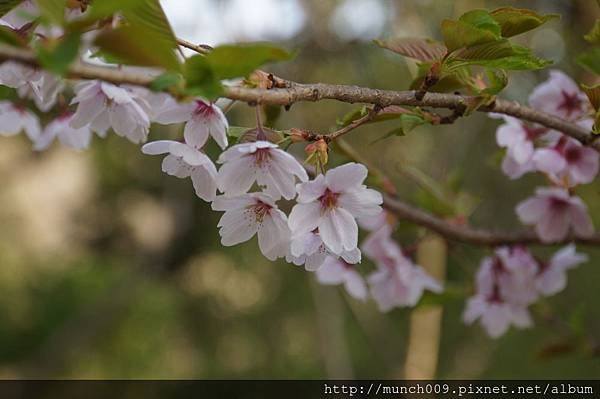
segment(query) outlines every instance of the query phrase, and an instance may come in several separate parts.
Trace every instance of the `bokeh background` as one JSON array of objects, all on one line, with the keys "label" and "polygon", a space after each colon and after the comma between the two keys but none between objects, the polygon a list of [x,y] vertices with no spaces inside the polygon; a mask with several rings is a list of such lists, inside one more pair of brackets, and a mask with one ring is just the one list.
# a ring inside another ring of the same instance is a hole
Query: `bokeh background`
[{"label": "bokeh background", "polygon": [[[317,378],[330,377],[401,378],[407,354],[410,308],[380,314],[373,302],[361,303],[351,299],[338,287],[317,286],[311,274],[284,262],[270,262],[260,255],[255,240],[229,249],[220,246],[216,225],[220,215],[195,196],[190,182],[161,174],[160,159],[141,155],[138,147],[112,134],[107,140],[95,139],[91,150],[79,153],[54,145],[48,152],[34,153],[25,137],[3,138],[0,143],[0,378]],[[388,89],[405,89],[415,73],[415,65],[370,43],[372,38],[392,36],[439,36],[439,22],[474,8],[494,8],[506,5],[562,14],[562,18],[519,38],[577,80],[590,83],[592,78],[572,60],[586,45],[582,38],[599,15],[595,1],[529,1],[255,0],[163,0],[163,4],[177,34],[188,41],[213,45],[228,42],[269,40],[299,51],[296,60],[267,68],[284,77],[303,82],[348,83]],[[600,250],[582,247],[591,260],[570,273],[567,290],[534,306],[535,328],[511,331],[498,340],[489,339],[479,326],[466,326],[460,321],[465,299],[471,293],[473,274],[486,250],[452,243],[449,250],[447,283],[449,294],[432,299],[443,306],[438,378],[600,378]],[[414,167],[438,181],[457,181],[473,203],[472,223],[497,229],[519,229],[513,207],[544,181],[538,175],[511,182],[500,173],[494,134],[498,121],[475,114],[450,126],[418,128],[407,136],[376,140],[394,127],[394,121],[366,126],[347,136],[349,141],[369,162],[387,171],[404,200],[424,199],[415,183],[402,171]],[[274,123],[277,128],[301,127],[324,132],[331,130],[338,118],[355,107],[333,101],[295,105]],[[515,72],[503,96],[525,102],[531,89],[548,75],[543,72]],[[591,210],[596,226],[600,228],[600,187],[597,182],[579,189]],[[231,125],[252,126],[253,109],[239,103],[228,114]],[[154,128],[150,139],[181,135],[178,127]],[[399,237],[408,245],[418,230],[401,221]],[[332,163],[345,160],[334,154]],[[362,270],[374,267],[365,261]]]}]

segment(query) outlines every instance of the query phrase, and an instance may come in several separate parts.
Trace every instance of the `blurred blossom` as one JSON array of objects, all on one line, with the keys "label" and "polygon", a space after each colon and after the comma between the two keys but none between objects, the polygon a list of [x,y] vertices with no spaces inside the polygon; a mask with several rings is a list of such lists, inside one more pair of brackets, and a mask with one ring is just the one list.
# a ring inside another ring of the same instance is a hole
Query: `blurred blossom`
[{"label": "blurred blossom", "polygon": [[238,41],[285,40],[291,38],[300,32],[306,22],[306,15],[300,1],[296,0],[256,0],[252,2],[241,0],[234,0],[227,2],[218,2],[206,0],[163,0],[162,4],[175,30],[176,34],[190,41],[212,45]]},{"label": "blurred blossom", "polygon": [[373,0],[345,0],[334,12],[331,22],[331,27],[340,38],[348,40],[356,39],[366,41],[379,37],[383,31],[386,22],[388,10],[384,2]]}]

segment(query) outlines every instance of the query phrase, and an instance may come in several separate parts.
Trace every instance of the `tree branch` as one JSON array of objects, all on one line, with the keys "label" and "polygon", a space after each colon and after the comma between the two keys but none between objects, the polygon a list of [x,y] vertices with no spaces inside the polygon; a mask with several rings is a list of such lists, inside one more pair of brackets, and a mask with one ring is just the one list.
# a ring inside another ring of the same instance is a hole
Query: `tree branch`
[{"label": "tree branch", "polygon": [[384,194],[384,207],[401,218],[426,228],[439,234],[449,240],[462,242],[470,244],[488,246],[494,246],[524,244],[556,245],[574,242],[587,245],[600,245],[600,235],[595,235],[588,238],[570,237],[564,240],[550,244],[541,242],[535,234],[526,232],[520,233],[506,233],[492,232],[487,230],[477,229],[464,225],[453,224],[420,209],[412,206],[393,197],[388,194]]},{"label": "tree branch", "polygon": [[[415,91],[393,91],[346,85],[333,85],[320,83],[304,84],[281,80],[281,84],[288,87],[265,89],[227,86],[223,97],[244,102],[288,106],[301,101],[318,101],[328,99],[351,103],[365,103],[383,107],[391,105],[402,105],[454,109],[463,106],[473,100],[472,96],[438,93],[428,93],[420,100],[416,100]],[[509,101],[497,99],[493,104],[479,108],[480,112],[493,112],[507,115],[531,122],[537,123],[551,129],[557,130],[576,139],[585,145],[591,146],[600,152],[600,140],[586,129],[576,124],[546,113]],[[149,87],[156,75],[127,71],[108,66],[99,66],[78,62],[69,67],[68,76],[72,78],[91,79],[99,79],[118,84],[129,84]],[[40,66],[35,56],[31,51],[0,44],[0,61],[11,60],[34,66]]]}]

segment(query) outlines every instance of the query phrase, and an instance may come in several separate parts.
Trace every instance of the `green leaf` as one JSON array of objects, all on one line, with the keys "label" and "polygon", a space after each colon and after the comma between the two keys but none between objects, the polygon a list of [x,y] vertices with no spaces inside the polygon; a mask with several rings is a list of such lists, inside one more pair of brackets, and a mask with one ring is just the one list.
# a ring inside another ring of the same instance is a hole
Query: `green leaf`
[{"label": "green leaf", "polygon": [[169,72],[165,72],[152,81],[150,85],[150,89],[154,91],[162,91],[173,88],[179,88],[183,83],[183,76],[179,73]]},{"label": "green leaf", "polygon": [[492,42],[499,40],[499,37],[491,31],[479,28],[462,21],[442,20],[441,29],[445,44],[449,51],[453,51],[464,47],[468,47],[483,43]]},{"label": "green leaf", "polygon": [[593,128],[593,132],[596,134],[600,133],[600,84],[596,84],[598,85],[592,86],[581,85],[582,89],[586,94],[596,112],[595,117],[595,122]]},{"label": "green leaf", "polygon": [[447,53],[447,48],[441,43],[429,39],[411,38],[396,38],[398,39],[384,40],[374,40],[374,43],[381,47],[401,55],[421,61],[437,61],[442,59]]},{"label": "green leaf", "polygon": [[502,40],[484,43],[460,49],[452,53],[451,58],[458,60],[492,60],[513,55],[513,48],[510,42],[503,38]]},{"label": "green leaf", "polygon": [[227,136],[231,138],[238,138],[242,136],[246,131],[251,130],[252,130],[252,128],[246,127],[233,126],[229,126],[228,130],[227,131]]},{"label": "green leaf", "polygon": [[6,26],[0,26],[0,42],[13,46],[18,47],[24,47],[28,44],[23,38],[12,29]]},{"label": "green leaf", "polygon": [[220,96],[224,90],[219,80],[215,75],[213,70],[204,56],[197,55],[187,59],[184,68],[183,76],[184,76],[186,83],[186,93],[192,95],[201,96],[211,100]]},{"label": "green leaf", "polygon": [[45,21],[62,26],[64,22],[65,18],[65,9],[67,5],[67,0],[39,0],[37,3],[40,10],[41,15]]},{"label": "green leaf", "polygon": [[585,93],[590,101],[590,102],[597,112],[600,108],[600,84],[598,84],[593,86],[581,85],[582,89]]},{"label": "green leaf", "polygon": [[[128,0],[124,2],[106,1],[98,3],[119,3],[119,8],[127,23],[117,29],[105,31],[99,35],[95,42],[102,51],[133,65],[161,67],[171,71],[179,71],[181,66],[175,53],[177,46],[176,38],[158,0],[149,0],[133,2],[132,0]],[[115,9],[108,5],[96,13]]]},{"label": "green leaf", "polygon": [[501,91],[507,86],[508,82],[508,76],[506,72],[502,70],[486,69],[485,73],[488,81],[487,87],[481,91],[482,94],[495,95]]},{"label": "green leaf", "polygon": [[478,9],[470,11],[462,15],[459,19],[460,22],[466,23],[478,29],[488,31],[492,33],[495,37],[499,37],[501,34],[501,28],[497,21],[493,18],[487,10]]},{"label": "green leaf", "polygon": [[584,39],[589,42],[593,44],[600,44],[600,19],[596,19],[594,26],[590,32],[584,36]]},{"label": "green leaf", "polygon": [[3,16],[24,1],[25,0],[0,0],[0,17]]},{"label": "green leaf", "polygon": [[492,68],[498,68],[508,70],[534,70],[544,68],[552,64],[552,61],[542,59],[534,56],[531,50],[527,48],[512,44],[512,55],[508,55],[500,58],[492,59],[482,59],[458,60],[450,57],[444,65],[449,71],[471,65],[475,65],[486,66]]},{"label": "green leaf", "polygon": [[173,48],[160,39],[155,31],[149,31],[137,25],[126,25],[113,30],[107,30],[100,34],[96,39],[95,44],[99,47],[101,51],[110,55],[131,65],[157,67],[161,67],[167,70],[175,71],[180,69],[180,65],[174,53]]},{"label": "green leaf", "polygon": [[76,32],[71,32],[61,38],[60,41],[49,48],[45,47],[40,47],[37,52],[38,59],[43,67],[59,75],[64,75],[67,71],[69,67],[77,58],[79,54],[80,42],[80,34]]},{"label": "green leaf", "polygon": [[207,62],[214,72],[215,76],[219,79],[229,79],[239,77],[244,77],[265,63],[276,61],[283,61],[291,59],[294,56],[282,48],[269,44],[256,43],[258,44],[225,45],[216,47],[205,57]]},{"label": "green leaf", "polygon": [[411,131],[418,126],[428,123],[421,115],[413,114],[402,114],[400,117],[401,128],[405,134]]},{"label": "green leaf", "polygon": [[88,13],[90,18],[95,20],[105,18],[111,16],[116,13],[121,12],[133,10],[138,7],[142,6],[146,0],[125,0],[111,1],[102,0],[98,1],[94,1],[92,4]]},{"label": "green leaf", "polygon": [[511,37],[535,29],[550,20],[560,18],[560,14],[552,14],[540,15],[531,10],[508,7],[504,7],[495,10],[490,13],[491,15],[501,27],[501,33],[503,37]]},{"label": "green leaf", "polygon": [[586,68],[595,74],[600,75],[600,47],[596,47],[583,53],[576,57],[577,63]]}]

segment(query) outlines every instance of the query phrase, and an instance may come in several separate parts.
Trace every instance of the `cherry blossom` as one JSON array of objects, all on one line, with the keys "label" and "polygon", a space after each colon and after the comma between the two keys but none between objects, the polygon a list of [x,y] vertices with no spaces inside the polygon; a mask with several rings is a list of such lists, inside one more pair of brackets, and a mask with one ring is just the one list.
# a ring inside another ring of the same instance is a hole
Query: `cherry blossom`
[{"label": "cherry blossom", "polygon": [[413,306],[417,304],[425,289],[435,292],[442,292],[442,287],[438,282],[426,273],[423,268],[415,264],[403,254],[402,249],[391,237],[392,227],[387,224],[369,236],[362,246],[363,252],[376,263],[378,269],[367,277],[369,283],[371,294],[377,303],[380,311],[386,312],[396,307]]},{"label": "cherry blossom", "polygon": [[576,120],[585,114],[589,108],[589,103],[587,97],[573,80],[562,72],[557,70],[551,70],[549,79],[535,88],[529,98],[529,103],[532,107],[568,120]]},{"label": "cherry blossom", "polygon": [[577,267],[581,263],[588,261],[588,255],[577,253],[575,245],[571,244],[559,250],[548,262],[540,262],[540,269],[535,281],[536,289],[545,296],[553,295],[561,291],[566,287],[567,281],[567,270]]},{"label": "cherry blossom", "polygon": [[[539,296],[535,288],[535,280],[538,269],[538,262],[525,246],[513,246],[511,247],[500,247],[495,252],[496,256],[491,264],[487,262],[482,268],[482,272],[478,275],[478,279],[487,278],[493,281],[496,280],[503,297],[510,298],[510,303],[521,305],[528,305],[536,301]],[[479,281],[479,286],[485,285],[485,282]]]},{"label": "cherry blossom", "polygon": [[64,89],[64,83],[62,79],[50,73],[40,69],[35,69],[12,61],[8,61],[0,65],[0,84],[9,87],[16,89],[21,98],[29,98],[33,100],[40,111],[46,112],[56,104],[57,94]]},{"label": "cherry blossom", "polygon": [[464,323],[471,324],[478,318],[490,337],[497,338],[503,335],[508,329],[512,325],[518,328],[526,328],[532,325],[530,314],[526,307],[515,305],[497,300],[493,297],[485,297],[481,295],[477,295],[468,299],[466,308],[463,314]]},{"label": "cherry blossom", "polygon": [[151,110],[147,101],[132,91],[109,83],[95,80],[78,83],[75,87],[76,96],[70,103],[79,105],[71,123],[72,128],[80,128],[89,124],[91,129],[103,137],[111,126],[118,135],[126,137],[134,143],[140,143],[146,141],[150,125],[150,120],[148,114]]},{"label": "cherry blossom", "polygon": [[[327,247],[323,242],[317,230],[302,233],[292,238],[290,252],[286,257],[286,261],[298,265],[304,265],[307,271],[315,271],[321,266],[327,257],[331,257],[338,258]],[[351,251],[346,251],[341,254],[341,258],[348,264],[355,264],[361,261],[361,251],[357,248]]]},{"label": "cherry blossom", "polygon": [[340,255],[345,251],[352,251],[357,247],[358,235],[358,227],[355,218],[361,218],[375,216],[381,212],[382,195],[378,192],[367,188],[362,184],[368,173],[367,169],[362,164],[349,163],[330,170],[324,175],[319,175],[313,181],[297,184],[298,196],[297,203],[292,210],[290,216],[290,226],[295,236],[318,228],[321,238],[327,247],[335,254]]},{"label": "cherry blossom", "polygon": [[594,231],[593,225],[587,211],[587,206],[579,197],[570,195],[568,191],[560,188],[538,188],[535,195],[517,205],[516,211],[521,222],[528,225],[534,225],[536,233],[542,241],[548,243],[562,240],[566,238],[571,228],[575,235],[581,237],[587,237],[592,235]]},{"label": "cherry blossom", "polygon": [[9,101],[0,101],[0,135],[7,136],[15,135],[24,132],[33,141],[37,140],[41,133],[41,129],[38,117],[24,107],[13,103]]},{"label": "cherry blossom", "polygon": [[164,159],[162,165],[163,172],[179,178],[191,178],[197,196],[208,202],[213,201],[216,196],[216,181],[217,171],[212,161],[206,155],[195,148],[185,143],[167,140],[161,140],[145,144],[142,148],[142,152],[149,155],[168,154]]},{"label": "cherry blossom", "polygon": [[56,137],[64,145],[73,149],[80,150],[88,148],[92,137],[92,132],[88,126],[76,129],[71,127],[70,123],[74,114],[66,112],[49,123],[44,129],[40,136],[35,140],[34,149],[39,151],[44,150],[49,147],[49,146]]},{"label": "cherry blossom", "polygon": [[154,120],[158,123],[165,124],[169,124],[185,122],[184,136],[187,143],[197,148],[202,148],[206,143],[210,135],[223,150],[228,146],[227,134],[228,122],[220,107],[200,99],[184,104],[178,104],[171,100],[167,99],[163,107],[156,114]]},{"label": "cherry blossom", "polygon": [[279,257],[283,257],[288,253],[290,242],[290,232],[285,214],[279,210],[272,197],[262,193],[250,193],[235,197],[218,196],[212,203],[212,209],[218,211],[225,211],[218,224],[221,242],[225,246],[232,246],[247,241],[257,234],[259,247],[264,256],[270,260],[274,260]]},{"label": "cherry blossom", "polygon": [[584,146],[576,140],[563,136],[553,147],[538,149],[533,157],[537,169],[548,174],[555,182],[569,186],[574,186],[578,184],[584,184],[592,182],[598,173],[600,154],[593,149]]},{"label": "cherry blossom", "polygon": [[316,270],[316,275],[317,279],[321,284],[330,285],[338,285],[343,284],[346,291],[349,295],[358,300],[365,301],[367,298],[368,293],[365,282],[362,276],[355,270],[355,266],[346,262],[342,259],[336,258],[332,256],[327,256],[321,267]]},{"label": "cherry blossom", "polygon": [[39,11],[37,6],[33,0],[22,0],[19,5],[15,7],[3,16],[0,20],[0,25],[9,27],[9,28],[18,30],[25,25],[33,21],[37,17],[39,16]]},{"label": "cherry blossom", "polygon": [[512,179],[519,178],[524,174],[535,170],[535,165],[532,159],[534,154],[534,142],[539,138],[547,134],[549,129],[536,126],[530,126],[515,118],[506,116],[501,116],[505,120],[504,124],[499,126],[496,133],[496,138],[498,145],[507,149],[502,165],[503,172]]},{"label": "cherry blossom", "polygon": [[[525,250],[517,247],[517,253],[507,247],[497,250],[495,256],[484,258],[476,275],[477,291],[475,295],[468,300],[463,316],[464,323],[470,324],[479,318],[482,325],[491,337],[496,338],[504,334],[511,325],[520,328],[529,327],[532,323],[527,307],[531,302],[531,298],[516,290],[517,286],[523,289],[528,286],[524,282],[522,277],[528,277],[530,273],[528,265],[528,256]],[[525,265],[526,273],[515,278],[515,273],[519,272],[519,265]]]},{"label": "cherry blossom", "polygon": [[223,164],[219,171],[218,180],[219,189],[227,196],[236,196],[247,192],[255,182],[260,186],[265,186],[265,192],[275,199],[283,197],[288,200],[296,197],[296,178],[303,182],[308,180],[307,173],[299,162],[290,154],[282,150],[275,144],[265,141],[257,141],[234,145],[219,156],[217,162]]}]

